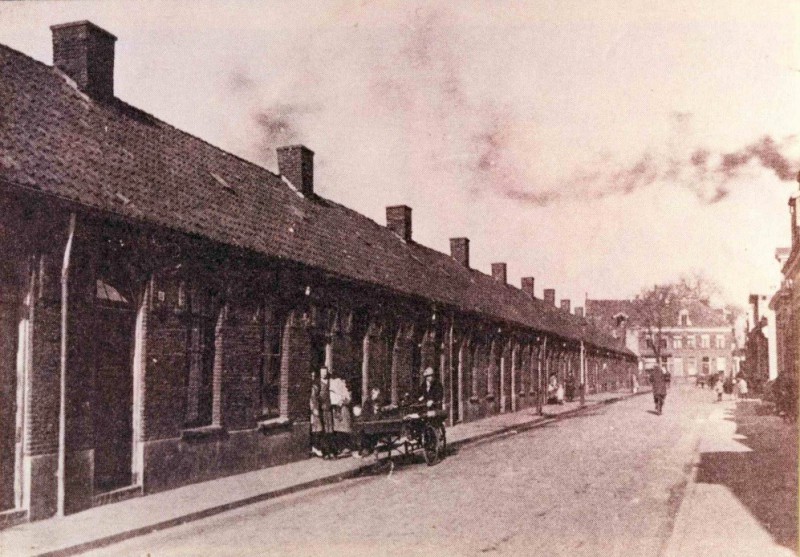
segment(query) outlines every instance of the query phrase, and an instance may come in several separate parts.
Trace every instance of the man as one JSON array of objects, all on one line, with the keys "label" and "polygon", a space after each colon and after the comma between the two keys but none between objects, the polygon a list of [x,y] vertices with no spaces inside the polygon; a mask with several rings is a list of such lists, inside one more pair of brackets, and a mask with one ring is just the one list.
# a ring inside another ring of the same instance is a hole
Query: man
[{"label": "man", "polygon": [[656,413],[661,416],[667,392],[667,387],[664,370],[660,367],[651,369],[650,378],[654,400]]},{"label": "man", "polygon": [[427,367],[423,374],[424,382],[422,386],[422,395],[418,398],[419,402],[424,402],[428,408],[440,407],[444,397],[442,385],[435,376],[433,368]]}]

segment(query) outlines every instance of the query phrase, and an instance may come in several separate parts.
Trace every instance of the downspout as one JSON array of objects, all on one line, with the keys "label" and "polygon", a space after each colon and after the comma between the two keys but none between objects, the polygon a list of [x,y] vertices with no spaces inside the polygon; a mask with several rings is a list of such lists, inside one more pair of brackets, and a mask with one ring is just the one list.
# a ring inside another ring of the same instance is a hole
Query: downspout
[{"label": "downspout", "polygon": [[67,343],[68,321],[68,283],[76,223],[76,215],[73,211],[70,215],[68,234],[61,271],[61,330],[60,363],[59,433],[57,504],[57,516],[64,516],[65,506],[65,486],[66,480],[65,476],[66,454],[66,407],[67,385],[66,381],[68,344]]},{"label": "downspout", "polygon": [[580,405],[583,406],[585,405],[586,377],[585,360],[585,348],[584,341],[581,341],[580,350]]},{"label": "downspout", "polygon": [[[453,383],[453,364],[454,324],[454,314],[451,314],[449,335],[448,342],[448,383],[450,387],[449,410],[450,424],[454,426],[456,422],[455,418],[456,410],[454,406],[455,392],[459,385]],[[459,405],[460,403],[460,396],[459,398]]]},{"label": "downspout", "polygon": [[539,357],[538,389],[537,387],[538,395],[538,402],[537,406],[538,414],[542,416],[546,394],[544,391],[545,385],[547,384],[549,369],[547,358],[547,335],[544,339]]}]

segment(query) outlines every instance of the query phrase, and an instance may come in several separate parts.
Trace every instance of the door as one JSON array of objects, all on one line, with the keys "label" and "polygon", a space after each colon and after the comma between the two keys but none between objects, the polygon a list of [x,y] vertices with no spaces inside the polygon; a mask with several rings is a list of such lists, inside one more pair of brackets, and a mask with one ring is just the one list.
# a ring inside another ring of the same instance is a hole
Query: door
[{"label": "door", "polygon": [[133,376],[132,369],[136,314],[133,303],[117,289],[102,280],[97,280],[97,290],[95,348],[96,368],[94,406],[94,487],[96,493],[108,491],[130,485],[132,481],[132,456]]},{"label": "door", "polygon": [[15,507],[15,482],[17,423],[17,368],[16,364],[17,354],[18,325],[16,300],[10,299],[7,295],[8,290],[0,288],[0,511],[8,510]]}]

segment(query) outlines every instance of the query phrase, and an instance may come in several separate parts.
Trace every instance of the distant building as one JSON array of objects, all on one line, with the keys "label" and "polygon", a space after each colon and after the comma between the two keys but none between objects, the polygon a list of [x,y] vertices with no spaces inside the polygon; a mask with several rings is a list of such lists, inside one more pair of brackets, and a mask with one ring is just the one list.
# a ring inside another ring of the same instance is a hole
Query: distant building
[{"label": "distant building", "polygon": [[776,258],[781,266],[784,278],[780,287],[770,301],[769,306],[775,313],[777,372],[779,378],[787,374],[795,385],[800,371],[800,350],[797,345],[800,340],[800,227],[797,214],[797,203],[800,193],[794,193],[789,200],[791,248],[779,248],[776,252]]},{"label": "distant building", "polygon": [[[733,373],[733,360],[732,355],[735,345],[733,329],[722,310],[713,308],[704,300],[686,298],[669,306],[665,324],[660,331],[660,345],[661,362],[675,378],[687,378],[715,373],[721,371],[729,375]],[[641,370],[656,366],[653,331],[646,328],[641,299],[627,300],[586,300],[587,316],[619,342],[639,356]]]},{"label": "distant building", "polygon": [[762,296],[752,294],[749,299],[752,308],[753,320],[754,324],[752,328],[748,327],[745,344],[745,357],[742,367],[741,372],[753,392],[760,392],[764,384],[770,379],[769,366],[769,341],[764,331],[768,324],[768,319],[760,315],[760,303]]}]

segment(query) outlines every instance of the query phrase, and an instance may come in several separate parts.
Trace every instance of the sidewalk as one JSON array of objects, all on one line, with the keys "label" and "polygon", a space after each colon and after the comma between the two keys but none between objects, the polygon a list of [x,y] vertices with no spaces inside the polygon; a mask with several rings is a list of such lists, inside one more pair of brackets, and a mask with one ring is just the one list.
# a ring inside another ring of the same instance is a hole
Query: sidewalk
[{"label": "sidewalk", "polygon": [[780,418],[759,411],[763,408],[759,400],[726,401],[719,404],[702,427],[694,467],[664,557],[789,557],[797,555],[798,531],[797,484],[797,426],[784,423]]},{"label": "sidewalk", "polygon": [[[311,459],[200,483],[86,510],[72,515],[20,525],[0,532],[0,555],[71,555],[220,513],[236,508],[311,488],[338,482],[371,470],[375,463],[374,459],[343,458],[333,461]],[[505,434],[529,429],[582,412],[589,408],[635,396],[625,392],[588,395],[582,409],[577,402],[545,407],[543,416],[537,415],[533,409],[499,415],[472,422],[456,425],[447,429],[448,447],[457,447]]]}]

